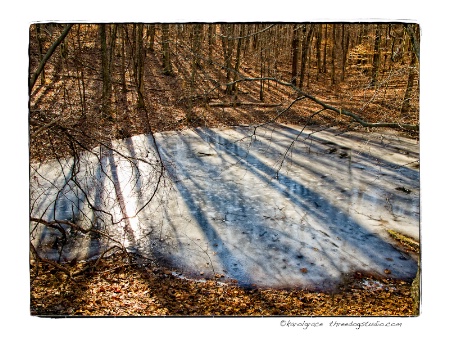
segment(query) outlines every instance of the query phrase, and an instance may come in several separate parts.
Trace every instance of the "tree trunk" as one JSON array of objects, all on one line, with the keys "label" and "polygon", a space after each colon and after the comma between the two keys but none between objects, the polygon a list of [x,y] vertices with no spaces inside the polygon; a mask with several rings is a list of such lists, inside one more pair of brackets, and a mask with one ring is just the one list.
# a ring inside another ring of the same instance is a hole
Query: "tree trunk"
[{"label": "tree trunk", "polygon": [[102,113],[109,118],[111,118],[110,104],[112,87],[111,86],[111,79],[109,59],[109,50],[107,42],[106,24],[99,24],[99,32],[101,48],[101,62],[102,72],[101,70],[102,78]]},{"label": "tree trunk", "polygon": [[317,82],[319,78],[319,74],[320,74],[322,69],[321,56],[322,33],[322,24],[319,24],[317,29],[316,42],[316,62],[317,67],[316,78]]},{"label": "tree trunk", "polygon": [[[236,58],[235,63],[233,80],[234,82],[232,86],[232,92],[235,93],[236,93],[237,89],[237,83],[235,82],[237,79],[241,58],[240,60],[241,53],[242,39],[238,39],[238,41],[236,51]],[[244,25],[241,24],[240,27],[239,36],[242,37],[244,33]]]},{"label": "tree trunk", "polygon": [[334,24],[333,23],[332,28],[331,45],[332,43],[331,49],[332,56],[331,54],[331,84],[334,85],[336,84],[335,70],[336,56],[336,24]]},{"label": "tree trunk", "polygon": [[396,35],[392,33],[392,28],[390,24],[389,26],[391,27],[390,32],[391,45],[390,52],[390,60],[391,66],[394,61],[395,63],[396,58],[395,57],[395,51]]},{"label": "tree trunk", "polygon": [[298,64],[299,52],[299,29],[300,29],[299,25],[294,25],[293,27],[291,52],[292,58],[291,82],[294,86],[297,86]]},{"label": "tree trunk", "polygon": [[419,26],[416,24],[407,24],[406,26],[406,30],[408,33],[410,38],[411,44],[411,46],[413,50],[416,55],[417,60],[421,61],[420,60],[420,54],[419,37],[420,39],[419,30]]},{"label": "tree trunk", "polygon": [[[225,37],[222,38],[222,45],[223,43],[225,61],[226,79],[227,83],[229,83],[231,79],[232,63],[232,54],[234,45],[233,40],[234,25],[228,24],[226,25],[225,26]],[[226,94],[229,95],[232,93],[232,85],[227,85],[226,90]]]},{"label": "tree trunk", "polygon": [[362,24],[358,24],[358,30],[356,40],[356,45],[357,45],[361,44],[362,40],[363,29]]},{"label": "tree trunk", "polygon": [[82,52],[82,46],[80,34],[80,29],[81,25],[78,25],[77,30],[77,48],[74,47],[74,50],[79,50],[76,54],[76,60],[75,64],[77,69],[77,73],[79,74],[78,78],[79,88],[79,92],[82,110],[82,114],[81,118],[84,119],[86,116],[87,107],[86,104],[86,88],[84,74],[83,67],[80,67],[80,63]]},{"label": "tree trunk", "polygon": [[170,25],[168,24],[162,24],[162,40],[163,68],[163,73],[166,75],[173,75],[172,64],[171,65],[170,54],[169,33]]},{"label": "tree trunk", "polygon": [[143,24],[137,24],[136,31],[135,39],[136,45],[135,68],[135,72],[136,86],[138,98],[138,108],[143,108],[145,104],[144,103],[144,80],[143,82],[144,74],[144,68],[145,54],[143,44]]},{"label": "tree trunk", "polygon": [[341,78],[341,82],[343,82],[345,78],[346,65],[347,61],[347,57],[349,45],[349,33],[345,28],[345,24],[342,24],[342,38],[341,42],[342,52],[342,61]]},{"label": "tree trunk", "polygon": [[416,59],[416,54],[413,50],[411,53],[411,59],[409,68],[409,72],[407,84],[403,101],[401,109],[401,113],[402,115],[406,115],[410,110],[411,106],[411,102],[416,70],[415,68],[417,57]]},{"label": "tree trunk", "polygon": [[306,63],[308,55],[308,51],[309,49],[314,26],[311,25],[308,32],[307,33],[307,29],[306,25],[303,25],[302,30],[303,33],[302,36],[301,61],[300,74],[299,78],[298,87],[299,89],[303,89],[304,75],[305,77],[306,67]]},{"label": "tree trunk", "polygon": [[214,37],[215,29],[215,24],[209,24],[208,29],[208,62],[209,64],[213,64],[213,59],[212,59],[214,43],[215,41]]},{"label": "tree trunk", "polygon": [[126,103],[126,95],[127,91],[126,80],[126,71],[125,64],[126,52],[125,47],[126,35],[126,31],[125,33],[126,28],[124,24],[121,28],[121,31],[120,29],[121,35],[121,56],[120,73],[122,89],[122,92],[124,100],[123,103]]},{"label": "tree trunk", "polygon": [[149,24],[148,26],[149,42],[149,46],[148,44],[149,51],[153,52],[154,50],[155,32],[155,24]]},{"label": "tree trunk", "polygon": [[[43,44],[42,37],[41,26],[42,25],[38,24],[36,26],[36,32],[38,44],[39,56],[39,58],[41,61],[44,55],[43,50]],[[41,84],[42,86],[45,82],[45,70],[43,69],[41,73]]]},{"label": "tree trunk", "polygon": [[198,24],[194,24],[193,29],[193,41],[192,46],[193,60],[193,64],[192,66],[196,68],[196,69],[201,68],[201,62],[200,53],[201,49],[202,31],[202,25]]},{"label": "tree trunk", "polygon": [[326,68],[327,62],[327,51],[328,37],[327,39],[328,31],[328,26],[329,25],[325,24],[325,35],[324,33],[325,40],[323,52],[323,58],[322,73],[326,74],[327,70],[327,66]]},{"label": "tree trunk", "polygon": [[380,63],[380,42],[381,38],[380,33],[380,28],[378,23],[375,28],[375,32],[374,51],[372,67],[371,86],[375,86],[378,82]]},{"label": "tree trunk", "polygon": [[260,75],[261,79],[260,82],[260,86],[259,97],[260,101],[264,101],[264,79],[263,81],[264,73],[264,58],[263,51],[264,45],[263,40],[262,42],[260,38],[259,48],[260,64]]}]

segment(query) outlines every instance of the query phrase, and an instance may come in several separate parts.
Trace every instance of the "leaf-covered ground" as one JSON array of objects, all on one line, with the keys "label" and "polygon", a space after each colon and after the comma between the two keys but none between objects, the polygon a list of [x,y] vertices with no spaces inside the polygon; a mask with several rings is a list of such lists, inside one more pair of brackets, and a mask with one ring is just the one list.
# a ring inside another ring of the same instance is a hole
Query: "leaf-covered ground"
[{"label": "leaf-covered ground", "polygon": [[[272,316],[414,316],[410,282],[387,279],[378,280],[370,276],[359,273],[345,277],[338,290],[322,292],[303,290],[255,289],[242,288],[234,284],[219,280],[196,281],[175,277],[170,270],[150,264],[125,264],[119,256],[100,261],[95,271],[90,270],[71,279],[65,273],[43,263],[34,262],[31,266],[31,314],[41,316]],[[73,272],[82,269],[85,262],[66,267]]]}]

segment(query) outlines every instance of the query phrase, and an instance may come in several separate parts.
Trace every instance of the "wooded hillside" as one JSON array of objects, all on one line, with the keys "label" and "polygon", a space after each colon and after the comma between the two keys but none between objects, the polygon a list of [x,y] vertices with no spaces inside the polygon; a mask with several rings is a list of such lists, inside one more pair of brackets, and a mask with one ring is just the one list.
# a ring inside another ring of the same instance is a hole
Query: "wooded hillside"
[{"label": "wooded hillside", "polygon": [[46,24],[33,24],[30,28],[30,116],[31,158],[41,159],[57,156],[69,151],[70,138],[77,139],[82,147],[90,147],[105,139],[120,138],[151,131],[175,130],[188,127],[250,124],[274,121],[280,122],[337,125],[353,128],[364,126],[378,126],[417,131],[419,122],[419,25],[398,23],[306,23],[284,24],[280,23],[216,24]]}]

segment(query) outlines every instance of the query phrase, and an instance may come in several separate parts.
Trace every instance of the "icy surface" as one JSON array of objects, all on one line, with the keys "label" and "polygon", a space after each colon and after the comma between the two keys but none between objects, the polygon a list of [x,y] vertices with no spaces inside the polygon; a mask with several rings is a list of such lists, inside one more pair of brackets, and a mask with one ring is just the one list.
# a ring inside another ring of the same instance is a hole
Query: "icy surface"
[{"label": "icy surface", "polygon": [[160,178],[159,163],[152,139],[144,134],[111,145],[112,150],[102,147],[78,157],[42,164],[31,164],[31,215],[48,220],[69,220],[85,227],[92,227],[109,235],[109,239],[69,232],[74,239],[63,245],[56,230],[32,223],[32,241],[42,254],[61,261],[93,257],[118,241],[133,251],[162,260],[185,276],[206,278],[218,274],[235,280],[242,285],[321,288],[340,282],[342,274],[360,270],[382,275],[389,269],[390,277],[410,279],[415,276],[417,265],[414,259],[397,248],[386,232],[388,228],[419,240],[419,147],[418,142],[387,133],[341,133],[331,130],[324,131],[302,130],[300,126],[270,125],[263,127],[236,127],[229,129],[199,129],[156,134],[156,141],[167,172]]}]

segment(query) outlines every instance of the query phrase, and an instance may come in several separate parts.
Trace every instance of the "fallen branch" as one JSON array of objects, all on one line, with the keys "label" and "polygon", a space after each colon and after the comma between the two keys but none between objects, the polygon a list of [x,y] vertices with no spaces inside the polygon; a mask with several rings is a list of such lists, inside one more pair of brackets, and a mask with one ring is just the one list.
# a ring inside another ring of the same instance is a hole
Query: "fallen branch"
[{"label": "fallen branch", "polygon": [[283,104],[260,103],[262,102],[213,102],[208,104],[211,107],[227,107],[244,106],[248,106],[267,107],[278,107],[282,105]]},{"label": "fallen branch", "polygon": [[329,110],[338,114],[347,116],[351,118],[358,123],[364,127],[373,128],[383,128],[402,129],[407,130],[418,131],[420,126],[416,125],[406,124],[401,123],[379,122],[368,122],[358,115],[351,112],[343,108],[337,108],[330,105],[309,94],[307,94],[291,83],[279,80],[279,79],[271,77],[265,77],[253,78],[243,77],[243,78],[236,80],[226,84],[226,86],[230,86],[236,83],[242,82],[265,81],[272,81],[284,86],[292,88],[299,96],[302,96],[312,101],[321,106],[322,106],[323,110]]}]

